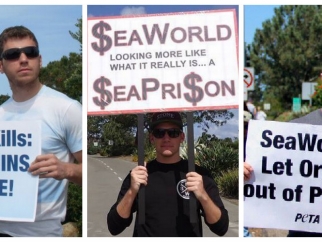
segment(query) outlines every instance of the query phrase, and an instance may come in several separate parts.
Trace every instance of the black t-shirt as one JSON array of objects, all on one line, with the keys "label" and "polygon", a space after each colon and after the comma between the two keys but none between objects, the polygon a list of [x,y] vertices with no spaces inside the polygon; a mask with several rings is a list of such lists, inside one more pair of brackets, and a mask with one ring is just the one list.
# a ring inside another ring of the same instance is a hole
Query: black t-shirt
[{"label": "black t-shirt", "polygon": [[[202,236],[202,228],[201,217],[203,212],[200,204],[197,200],[197,224],[190,224],[189,201],[189,194],[185,189],[185,185],[186,173],[188,173],[188,160],[182,160],[173,164],[164,164],[153,160],[147,164],[148,176],[148,184],[145,188],[145,224],[141,225],[138,224],[138,215],[136,218],[133,235],[135,237],[145,237],[149,236],[156,237],[189,237]],[[228,213],[223,204],[219,195],[219,191],[214,181],[209,172],[205,169],[196,165],[195,170],[198,174],[202,175],[205,189],[210,197],[221,210],[222,215],[219,221],[214,224],[207,224],[212,232],[220,236],[224,235],[227,231],[229,222]],[[115,235],[120,233],[131,224],[133,216],[131,215],[129,219],[124,219],[119,216],[116,210],[116,206],[126,193],[130,186],[130,173],[125,179],[122,185],[117,201],[112,207],[109,212],[107,218],[108,227],[111,233]],[[137,198],[132,207],[132,213],[137,212],[138,203]]]}]

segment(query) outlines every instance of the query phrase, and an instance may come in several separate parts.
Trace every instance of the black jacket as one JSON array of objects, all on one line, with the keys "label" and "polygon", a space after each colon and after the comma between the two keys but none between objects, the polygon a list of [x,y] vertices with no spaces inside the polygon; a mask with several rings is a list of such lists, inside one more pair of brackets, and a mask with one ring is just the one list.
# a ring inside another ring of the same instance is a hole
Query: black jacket
[{"label": "black jacket", "polygon": [[[188,170],[188,160],[182,160],[174,164],[163,164],[153,160],[147,164],[148,175],[148,184],[145,189],[145,224],[141,225],[138,224],[138,215],[136,218],[133,237],[191,237],[202,236],[202,226],[201,217],[203,214],[202,207],[197,200],[197,224],[191,224],[189,214],[189,200],[185,191],[184,183],[179,182],[186,178]],[[217,186],[214,181],[209,172],[205,169],[196,165],[195,170],[198,174],[202,175],[205,189],[213,201],[220,209],[222,214],[220,220],[214,224],[207,224],[212,232],[222,237],[227,232],[229,223],[228,213],[221,200]],[[132,214],[127,220],[120,217],[116,210],[116,206],[130,187],[130,173],[123,182],[116,204],[115,203],[111,208],[107,216],[107,222],[108,228],[112,235],[116,235],[120,233],[131,224],[133,217],[133,213],[137,211],[138,205],[138,199],[136,199],[132,207]]]}]

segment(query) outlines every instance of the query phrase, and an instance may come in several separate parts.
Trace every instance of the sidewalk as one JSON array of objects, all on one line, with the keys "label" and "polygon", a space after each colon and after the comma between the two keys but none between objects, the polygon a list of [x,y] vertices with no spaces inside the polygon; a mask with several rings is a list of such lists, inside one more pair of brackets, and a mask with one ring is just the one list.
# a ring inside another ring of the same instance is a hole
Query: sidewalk
[{"label": "sidewalk", "polygon": [[288,230],[271,229],[259,228],[249,228],[249,232],[251,233],[253,237],[286,237],[288,233]]}]

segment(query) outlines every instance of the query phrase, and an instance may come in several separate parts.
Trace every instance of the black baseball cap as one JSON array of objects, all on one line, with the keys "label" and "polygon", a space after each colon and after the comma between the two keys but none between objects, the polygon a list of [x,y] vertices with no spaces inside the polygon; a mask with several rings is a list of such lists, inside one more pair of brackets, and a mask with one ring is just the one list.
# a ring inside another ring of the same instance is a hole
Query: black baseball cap
[{"label": "black baseball cap", "polygon": [[154,113],[152,116],[150,126],[150,130],[152,131],[158,124],[168,122],[175,124],[182,130],[183,129],[183,125],[182,120],[180,113],[176,112],[160,112],[158,113]]}]

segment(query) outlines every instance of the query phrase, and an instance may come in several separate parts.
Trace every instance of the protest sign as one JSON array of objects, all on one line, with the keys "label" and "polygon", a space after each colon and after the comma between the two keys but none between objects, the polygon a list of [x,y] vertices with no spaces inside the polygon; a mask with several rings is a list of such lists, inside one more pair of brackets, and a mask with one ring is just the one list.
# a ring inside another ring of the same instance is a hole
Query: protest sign
[{"label": "protest sign", "polygon": [[250,120],[248,130],[246,149],[246,160],[255,169],[250,180],[244,184],[244,225],[249,227],[282,229],[289,230],[296,230],[312,232],[322,232],[322,223],[321,219],[322,213],[322,185],[321,181],[322,175],[322,126],[316,125],[277,122],[273,121],[266,121]]},{"label": "protest sign", "polygon": [[141,113],[160,111],[189,111],[238,108],[238,40],[236,10],[214,10],[212,11],[186,12],[167,14],[141,15],[133,16],[88,18],[88,115],[94,115]]},{"label": "protest sign", "polygon": [[25,121],[21,122],[15,121],[0,121],[0,202],[1,206],[0,213],[0,220],[13,221],[20,221],[33,222],[35,218],[37,202],[38,186],[38,176],[32,176],[28,171],[29,166],[34,160],[36,156],[41,154],[41,125],[40,121]]}]

